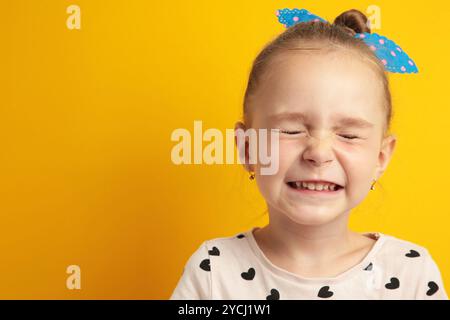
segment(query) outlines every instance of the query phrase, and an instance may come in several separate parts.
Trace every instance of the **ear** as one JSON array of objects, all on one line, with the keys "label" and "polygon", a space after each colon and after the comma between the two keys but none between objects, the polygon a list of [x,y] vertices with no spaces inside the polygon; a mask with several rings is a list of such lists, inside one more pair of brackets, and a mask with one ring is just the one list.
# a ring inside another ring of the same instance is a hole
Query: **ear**
[{"label": "ear", "polygon": [[245,135],[245,143],[241,145],[238,144],[237,138],[236,134],[237,130],[242,130],[245,132],[246,128],[247,129],[244,123],[240,121],[237,121],[235,125],[235,143],[237,147],[239,155],[244,155],[245,163],[244,161],[243,165],[246,171],[254,171],[254,165],[249,163],[249,139],[247,135]]},{"label": "ear", "polygon": [[375,179],[379,179],[386,169],[391,159],[396,145],[397,139],[395,135],[391,134],[385,137],[384,136],[381,146],[380,151],[378,157],[378,164],[376,170],[376,174]]}]

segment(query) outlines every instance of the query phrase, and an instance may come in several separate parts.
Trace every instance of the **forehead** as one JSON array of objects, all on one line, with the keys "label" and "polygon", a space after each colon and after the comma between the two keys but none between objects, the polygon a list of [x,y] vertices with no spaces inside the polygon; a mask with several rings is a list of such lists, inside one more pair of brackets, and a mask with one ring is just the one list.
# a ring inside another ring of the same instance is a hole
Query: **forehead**
[{"label": "forehead", "polygon": [[374,123],[383,121],[383,108],[384,96],[382,81],[368,61],[364,61],[356,54],[339,50],[328,52],[301,52],[297,51],[279,54],[273,58],[261,79],[255,97],[255,111],[252,117],[270,117],[278,113],[300,112],[308,114],[316,114],[324,117],[329,116],[335,118],[335,114],[358,116],[364,118],[370,118]]}]

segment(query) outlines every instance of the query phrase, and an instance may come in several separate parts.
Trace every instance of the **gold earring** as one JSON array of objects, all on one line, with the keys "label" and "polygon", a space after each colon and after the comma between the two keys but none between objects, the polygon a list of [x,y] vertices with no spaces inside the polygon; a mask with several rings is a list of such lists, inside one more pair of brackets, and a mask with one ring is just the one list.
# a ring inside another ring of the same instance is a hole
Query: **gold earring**
[{"label": "gold earring", "polygon": [[249,178],[250,180],[254,180],[255,178],[255,173],[252,171],[250,171],[249,174]]},{"label": "gold earring", "polygon": [[373,180],[373,182],[371,186],[370,190],[375,190],[375,184],[377,180]]}]

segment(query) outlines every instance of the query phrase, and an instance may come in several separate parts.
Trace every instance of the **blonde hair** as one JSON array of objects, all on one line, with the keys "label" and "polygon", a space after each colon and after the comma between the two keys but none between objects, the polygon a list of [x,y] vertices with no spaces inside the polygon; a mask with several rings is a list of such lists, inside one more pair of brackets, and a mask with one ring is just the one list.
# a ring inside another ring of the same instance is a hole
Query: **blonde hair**
[{"label": "blonde hair", "polygon": [[360,39],[354,37],[355,33],[371,32],[367,22],[367,18],[364,14],[357,10],[352,9],[343,13],[336,18],[333,24],[326,22],[316,21],[299,23],[287,29],[264,47],[254,60],[248,81],[243,103],[244,123],[250,125],[249,109],[250,99],[255,92],[263,75],[267,70],[269,64],[277,54],[291,50],[320,50],[320,47],[312,47],[304,46],[313,43],[333,44],[336,47],[348,48],[359,54],[366,61],[373,67],[382,82],[384,94],[384,106],[386,113],[384,131],[385,134],[390,128],[392,116],[392,104],[388,78],[384,66],[371,49]]}]

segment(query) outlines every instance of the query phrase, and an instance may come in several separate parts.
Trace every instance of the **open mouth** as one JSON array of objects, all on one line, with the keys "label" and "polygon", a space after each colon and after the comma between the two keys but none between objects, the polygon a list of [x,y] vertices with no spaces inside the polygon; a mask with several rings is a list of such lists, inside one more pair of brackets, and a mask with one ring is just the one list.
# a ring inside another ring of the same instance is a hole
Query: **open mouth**
[{"label": "open mouth", "polygon": [[344,188],[344,187],[338,184],[330,182],[324,181],[290,181],[292,182],[287,182],[287,184],[290,188],[302,191],[311,191],[330,192],[334,192]]}]

